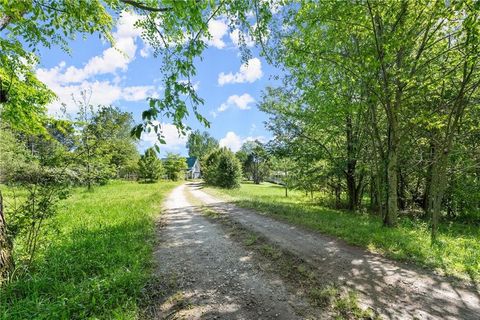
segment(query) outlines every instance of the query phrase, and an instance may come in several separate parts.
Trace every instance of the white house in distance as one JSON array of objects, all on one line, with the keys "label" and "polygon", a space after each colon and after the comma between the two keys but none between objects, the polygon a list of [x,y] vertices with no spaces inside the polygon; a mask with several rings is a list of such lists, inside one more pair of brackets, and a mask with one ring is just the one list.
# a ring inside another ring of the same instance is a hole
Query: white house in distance
[{"label": "white house in distance", "polygon": [[186,173],[186,179],[197,179],[201,177],[201,172],[200,165],[199,161],[197,157],[190,157],[186,158],[187,165],[188,167]]}]

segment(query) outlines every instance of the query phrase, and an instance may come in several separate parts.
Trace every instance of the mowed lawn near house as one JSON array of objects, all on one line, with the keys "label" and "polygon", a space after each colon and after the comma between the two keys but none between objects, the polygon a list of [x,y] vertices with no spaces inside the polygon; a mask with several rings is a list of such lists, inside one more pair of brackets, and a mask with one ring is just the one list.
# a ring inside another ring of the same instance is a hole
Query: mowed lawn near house
[{"label": "mowed lawn near house", "polygon": [[[54,220],[58,230],[48,236],[47,246],[41,249],[33,267],[28,273],[19,273],[18,277],[0,291],[0,319],[137,319],[141,313],[142,289],[152,277],[153,257],[152,253],[155,237],[155,219],[160,215],[163,199],[178,183],[162,181],[154,184],[116,181],[104,186],[96,187],[92,193],[83,188],[73,189],[71,197],[61,202],[59,215]],[[9,191],[4,189],[4,193],[8,202]]]},{"label": "mowed lawn near house", "polygon": [[241,207],[254,209],[276,218],[280,218],[294,224],[340,238],[351,244],[357,245],[397,260],[413,262],[442,273],[476,281],[480,281],[480,226],[469,224],[455,223],[441,224],[437,242],[433,247],[430,240],[430,233],[427,222],[420,220],[414,221],[410,218],[400,218],[398,228],[383,228],[380,216],[366,213],[355,213],[329,209],[321,206],[301,191],[289,191],[289,196],[285,198],[285,192],[282,186],[269,183],[256,184],[243,182],[240,189],[226,190],[208,187],[204,191],[234,202]]}]

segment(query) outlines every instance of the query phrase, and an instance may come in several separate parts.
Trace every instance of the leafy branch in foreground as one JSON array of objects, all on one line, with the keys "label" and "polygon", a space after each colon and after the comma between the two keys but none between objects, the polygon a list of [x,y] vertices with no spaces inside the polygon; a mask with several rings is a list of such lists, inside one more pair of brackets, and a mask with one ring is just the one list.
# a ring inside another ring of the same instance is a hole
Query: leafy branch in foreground
[{"label": "leafy branch in foreground", "polygon": [[[3,34],[0,40],[0,70],[8,71],[6,76],[2,75],[0,81],[3,87],[11,87],[11,92],[18,92],[20,87],[24,82],[20,77],[14,81],[8,80],[10,75],[18,73],[18,65],[35,65],[40,58],[35,55],[39,46],[49,47],[56,45],[69,52],[68,42],[79,35],[98,34],[114,45],[115,41],[111,34],[116,19],[123,11],[135,11],[139,17],[136,26],[142,29],[142,38],[153,48],[155,56],[162,58],[159,71],[163,74],[164,96],[157,98],[151,97],[148,107],[142,115],[143,122],[131,131],[133,135],[140,139],[142,132],[154,130],[158,137],[160,143],[164,143],[160,122],[164,118],[171,120],[181,133],[185,134],[189,129],[183,121],[192,113],[200,123],[209,126],[209,122],[198,109],[204,101],[196,92],[191,80],[196,76],[195,61],[201,58],[210,37],[209,24],[215,19],[220,18],[226,20],[231,30],[238,29],[243,33],[248,33],[265,47],[264,40],[269,34],[267,26],[272,16],[271,9],[277,3],[272,0],[264,1],[254,0],[250,1],[238,0],[204,1],[193,0],[181,1],[169,0],[155,1],[112,0],[81,2],[62,0],[45,1],[41,0],[25,0],[0,3],[0,30]],[[16,119],[13,115],[7,113],[1,116],[8,121]],[[6,110],[14,105],[6,100],[2,109]],[[250,53],[244,44],[242,52],[245,59]],[[18,107],[28,110],[29,106],[26,104]]]}]

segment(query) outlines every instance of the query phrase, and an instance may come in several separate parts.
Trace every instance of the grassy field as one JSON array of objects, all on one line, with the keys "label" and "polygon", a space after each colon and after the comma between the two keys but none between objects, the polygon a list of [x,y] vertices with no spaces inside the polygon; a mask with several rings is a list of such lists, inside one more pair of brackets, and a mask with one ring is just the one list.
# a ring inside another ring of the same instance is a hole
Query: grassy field
[{"label": "grassy field", "polygon": [[477,281],[480,279],[480,227],[455,223],[443,224],[440,228],[438,244],[431,246],[428,225],[424,221],[401,218],[397,228],[383,228],[380,217],[364,213],[353,213],[329,209],[319,206],[302,193],[297,191],[289,192],[289,198],[284,197],[284,189],[280,186],[267,183],[256,185],[249,183],[243,183],[240,189],[232,190],[224,190],[209,188],[204,189],[213,194],[232,200],[240,206],[258,210],[272,216],[284,219],[289,222],[344,239],[349,243],[361,246],[395,259],[414,262],[429,268],[436,269],[443,273]]},{"label": "grassy field", "polygon": [[177,183],[161,182],[154,184],[139,184],[135,182],[114,182],[109,185],[97,188],[92,192],[81,189],[74,190],[72,196],[63,202],[61,212],[56,218],[56,224],[59,232],[50,236],[47,247],[42,249],[33,269],[29,272],[17,278],[0,292],[0,319],[137,319],[140,312],[141,290],[151,277],[153,262],[152,252],[154,244],[154,220],[160,211],[163,198]]}]

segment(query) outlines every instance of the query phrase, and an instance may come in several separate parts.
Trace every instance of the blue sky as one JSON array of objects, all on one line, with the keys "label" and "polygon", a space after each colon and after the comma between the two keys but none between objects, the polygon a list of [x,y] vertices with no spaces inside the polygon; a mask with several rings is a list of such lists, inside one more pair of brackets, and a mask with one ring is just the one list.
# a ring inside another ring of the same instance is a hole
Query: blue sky
[{"label": "blue sky", "polygon": [[[140,121],[141,112],[147,107],[147,97],[160,95],[162,91],[160,60],[153,57],[150,47],[140,39],[140,32],[133,25],[138,18],[133,14],[124,12],[118,21],[113,35],[116,40],[115,48],[99,39],[98,34],[70,42],[71,54],[66,53],[58,48],[40,50],[41,62],[37,68],[37,76],[57,94],[58,100],[48,106],[50,114],[58,114],[62,103],[67,104],[67,113],[74,114],[78,111],[72,100],[72,94],[79,99],[79,92],[84,89],[91,93],[90,104],[113,105],[132,113],[136,121]],[[275,83],[271,78],[277,71],[258,55],[258,51],[247,38],[247,45],[251,46],[253,55],[248,64],[241,61],[238,46],[238,31],[231,32],[222,18],[209,23],[209,30],[213,38],[208,41],[209,47],[204,53],[203,60],[197,64],[198,74],[193,80],[198,88],[198,93],[206,101],[200,111],[211,123],[211,127],[207,130],[192,116],[186,121],[192,128],[209,131],[222,145],[237,151],[243,142],[250,139],[269,140],[269,134],[264,128],[264,123],[267,119],[266,115],[257,110],[256,104],[260,99],[262,90],[267,86]],[[186,155],[185,143],[186,137],[178,136],[176,129],[169,123],[169,119],[160,119],[168,145],[161,146],[162,152],[176,152]],[[144,135],[139,144],[140,151],[156,142],[154,135]]]}]

